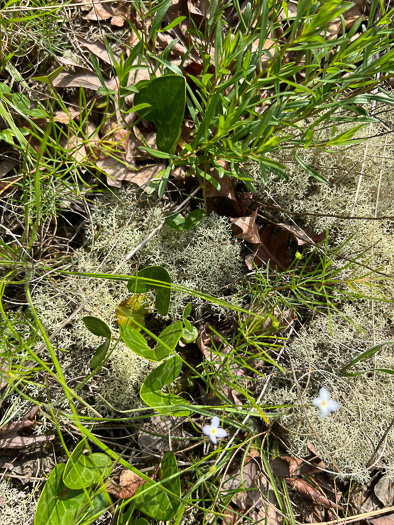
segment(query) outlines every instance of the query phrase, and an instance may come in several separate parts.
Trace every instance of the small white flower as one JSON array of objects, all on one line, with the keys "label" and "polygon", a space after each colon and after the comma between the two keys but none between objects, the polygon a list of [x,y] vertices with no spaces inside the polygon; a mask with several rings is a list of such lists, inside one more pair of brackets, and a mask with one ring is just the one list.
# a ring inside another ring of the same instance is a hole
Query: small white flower
[{"label": "small white flower", "polygon": [[331,399],[329,391],[324,387],[322,387],[319,392],[319,397],[313,400],[313,405],[319,408],[321,418],[325,418],[329,413],[334,412],[339,409],[339,403]]},{"label": "small white flower", "polygon": [[227,436],[227,432],[222,428],[219,427],[220,422],[219,417],[216,416],[212,418],[211,425],[205,425],[203,428],[203,433],[210,437],[210,439],[213,444],[217,444],[217,438],[223,438]]}]

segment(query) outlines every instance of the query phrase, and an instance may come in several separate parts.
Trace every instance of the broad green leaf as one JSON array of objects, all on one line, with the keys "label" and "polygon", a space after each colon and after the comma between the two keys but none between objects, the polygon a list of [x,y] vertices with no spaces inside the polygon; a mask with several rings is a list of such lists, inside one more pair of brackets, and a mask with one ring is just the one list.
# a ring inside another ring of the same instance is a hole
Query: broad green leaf
[{"label": "broad green leaf", "polygon": [[111,331],[108,325],[102,320],[96,317],[92,316],[86,316],[82,319],[87,329],[94,335],[109,338],[111,338]]},{"label": "broad green leaf", "polygon": [[66,467],[65,463],[60,463],[54,468],[49,477],[40,496],[35,515],[34,521],[34,525],[64,525],[73,523],[84,507],[87,502],[87,494],[82,490],[71,490],[63,483],[63,474]]},{"label": "broad green leaf", "polygon": [[91,369],[95,369],[98,368],[105,359],[109,348],[110,346],[111,339],[109,337],[105,342],[100,345],[96,350],[91,361]]},{"label": "broad green leaf", "polygon": [[[175,517],[181,503],[180,499],[181,491],[180,481],[178,473],[178,469],[175,456],[173,452],[169,451],[164,454],[161,467],[161,484],[151,482],[147,482],[138,489],[136,493],[135,502],[136,506],[140,511],[157,520],[168,521]],[[173,496],[163,490],[160,485],[166,488],[174,494]],[[167,481],[165,480],[177,474],[177,476]],[[138,525],[145,525],[144,522]],[[150,490],[146,490],[150,487]]]},{"label": "broad green leaf", "polygon": [[149,406],[156,409],[159,412],[180,416],[186,416],[191,414],[192,410],[178,409],[175,407],[180,404],[185,405],[189,404],[185,399],[175,394],[164,394],[160,391],[164,386],[168,385],[178,377],[182,366],[182,361],[177,355],[170,358],[153,370],[146,379],[140,390],[141,399]]},{"label": "broad green leaf", "polygon": [[203,218],[206,214],[203,209],[197,209],[192,211],[189,215],[185,217],[180,213],[166,218],[166,223],[172,228],[176,230],[182,231],[183,230],[192,228],[196,226]]},{"label": "broad green leaf", "polygon": [[160,340],[157,344],[155,350],[156,360],[161,361],[162,360],[172,353],[172,352],[176,347],[179,341],[182,334],[183,329],[181,320],[174,323],[168,326],[160,333],[159,338]]},{"label": "broad green leaf", "polygon": [[[134,278],[129,280],[128,285],[127,285],[130,292],[135,293],[145,293],[151,289],[154,289],[156,293],[156,298],[155,305],[158,313],[164,316],[168,314],[171,295],[171,277],[167,270],[159,266],[150,266],[138,272]],[[141,277],[155,282],[148,282],[137,279]],[[162,282],[164,286],[161,285]]]},{"label": "broad green leaf", "polygon": [[120,334],[123,341],[129,348],[139,355],[149,360],[157,362],[162,360],[172,353],[178,343],[182,333],[182,325],[181,321],[177,321],[164,329],[158,337],[159,341],[157,344],[155,349],[150,348],[144,337],[133,327],[129,325],[120,327]]},{"label": "broad green leaf", "polygon": [[360,375],[368,372],[372,372],[379,371],[391,374],[394,374],[394,370],[390,369],[379,369],[366,370],[350,373],[349,374],[348,369],[352,367],[360,361],[365,360],[371,357],[379,351],[384,345],[389,344],[394,344],[394,341],[388,341],[386,342],[380,343],[362,353],[356,358],[349,363],[344,367],[340,371],[341,375],[348,377]]},{"label": "broad green leaf", "polygon": [[83,439],[76,447],[68,461],[63,476],[63,481],[68,488],[76,490],[86,488],[95,483],[99,483],[104,478],[108,477],[111,469],[112,463],[111,459],[106,454],[100,453],[95,453],[87,455],[82,454],[86,445],[86,439]]},{"label": "broad green leaf", "polygon": [[191,325],[191,329],[187,328],[186,325],[183,330],[181,339],[183,343],[188,344],[190,344],[196,341],[199,335],[198,329],[194,326]]},{"label": "broad green leaf", "polygon": [[139,92],[134,95],[134,105],[145,104],[150,104],[150,108],[141,109],[138,113],[142,118],[154,122],[157,128],[157,134],[156,141],[158,149],[165,152],[171,153],[173,152],[181,134],[181,126],[184,116],[186,100],[186,82],[184,77],[179,75],[166,75],[150,81],[141,85],[137,85]]},{"label": "broad green leaf", "polygon": [[139,355],[153,361],[156,361],[153,350],[150,348],[145,339],[135,328],[129,325],[120,327],[120,335],[124,343],[132,350]]}]

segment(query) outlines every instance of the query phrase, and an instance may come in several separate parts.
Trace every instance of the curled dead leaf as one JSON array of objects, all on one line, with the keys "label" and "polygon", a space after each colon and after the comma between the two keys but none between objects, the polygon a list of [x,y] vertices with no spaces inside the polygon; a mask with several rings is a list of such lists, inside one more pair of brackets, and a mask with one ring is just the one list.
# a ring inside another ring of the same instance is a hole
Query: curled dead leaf
[{"label": "curled dead leaf", "polygon": [[110,20],[111,25],[118,27],[123,27],[126,21],[129,11],[129,2],[124,1],[120,1],[115,5],[111,1],[111,4],[107,3],[102,3],[96,0],[91,0],[94,6],[84,18],[85,20],[96,21],[105,21]]},{"label": "curled dead leaf", "polygon": [[271,268],[283,272],[287,270],[291,264],[291,260],[287,252],[288,248],[288,238],[289,234],[283,230],[276,231],[275,224],[267,224],[260,232],[260,243],[254,253],[254,254],[246,257],[245,262],[249,270],[253,270],[255,266],[259,267],[265,263],[269,263]]},{"label": "curled dead leaf", "polygon": [[107,487],[107,491],[111,494],[120,499],[127,499],[132,497],[140,486],[144,484],[145,480],[141,478],[135,473],[130,470],[126,469],[122,471],[120,476],[119,485],[111,481]]},{"label": "curled dead leaf", "polygon": [[323,494],[305,480],[300,478],[296,479],[291,478],[287,478],[286,481],[287,484],[298,492],[306,496],[313,501],[316,505],[319,505],[327,509],[332,509],[341,510],[341,508],[338,504],[331,501]]},{"label": "curled dead leaf", "polygon": [[257,208],[254,213],[250,216],[231,219],[232,225],[232,230],[235,237],[242,239],[253,244],[260,244],[260,237],[256,221],[258,210]]}]

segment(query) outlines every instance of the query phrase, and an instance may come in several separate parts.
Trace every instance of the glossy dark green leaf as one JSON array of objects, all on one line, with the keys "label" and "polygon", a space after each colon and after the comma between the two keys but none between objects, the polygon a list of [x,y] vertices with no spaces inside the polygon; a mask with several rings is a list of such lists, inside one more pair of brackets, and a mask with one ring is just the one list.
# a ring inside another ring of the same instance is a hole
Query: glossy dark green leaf
[{"label": "glossy dark green leaf", "polygon": [[173,229],[180,231],[193,228],[203,219],[206,214],[203,209],[197,209],[192,211],[189,215],[185,217],[180,213],[166,218],[166,223]]},{"label": "glossy dark green leaf", "polygon": [[96,317],[92,316],[86,316],[82,319],[87,329],[93,334],[97,336],[103,336],[101,337],[111,338],[111,331],[108,325],[102,320]]},{"label": "glossy dark green leaf", "polygon": [[[180,481],[178,473],[178,469],[174,453],[169,451],[164,454],[161,467],[161,485],[157,483],[148,482],[143,485],[137,490],[135,500],[136,507],[142,512],[157,520],[168,521],[175,517],[181,503],[180,499],[181,490]],[[162,487],[168,489],[174,496],[164,491]],[[144,522],[138,525],[145,525]],[[176,475],[171,479],[166,479]]]},{"label": "glossy dark green leaf", "polygon": [[168,359],[163,363],[152,371],[146,379],[140,390],[141,399],[149,406],[156,409],[159,412],[180,416],[185,416],[190,415],[193,411],[182,408],[176,408],[179,404],[186,405],[190,404],[185,399],[175,394],[163,394],[161,391],[163,387],[169,384],[177,378],[182,367],[182,361],[177,355]]},{"label": "glossy dark green leaf", "polygon": [[150,104],[151,107],[140,110],[138,113],[142,118],[154,122],[157,128],[156,144],[159,150],[170,153],[173,152],[181,134],[181,126],[184,116],[186,100],[186,82],[184,77],[179,75],[166,75],[138,85],[139,92],[134,95],[134,105],[145,104]]}]

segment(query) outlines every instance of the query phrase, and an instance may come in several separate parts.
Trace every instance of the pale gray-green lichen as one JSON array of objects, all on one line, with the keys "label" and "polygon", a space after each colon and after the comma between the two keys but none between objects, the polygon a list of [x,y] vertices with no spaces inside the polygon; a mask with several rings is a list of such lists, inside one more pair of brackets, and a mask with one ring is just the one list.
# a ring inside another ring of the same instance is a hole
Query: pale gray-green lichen
[{"label": "pale gray-green lichen", "polygon": [[[137,269],[153,265],[163,266],[168,270],[174,283],[182,286],[213,295],[220,293],[223,286],[236,282],[242,277],[242,260],[240,256],[240,245],[232,236],[228,220],[213,214],[204,218],[196,228],[182,232],[174,231],[166,225],[122,268],[121,273],[132,276]],[[51,334],[88,297],[94,294],[85,307],[54,339],[67,378],[83,377],[90,373],[90,361],[94,351],[103,340],[87,330],[81,318],[85,315],[98,316],[110,325],[116,337],[118,333],[115,311],[120,302],[129,296],[125,281],[103,280],[98,278],[69,275],[59,280],[40,284],[33,291],[33,302],[46,330]],[[91,211],[92,222],[85,229],[86,247],[75,254],[68,269],[72,271],[96,273],[112,273],[122,260],[145,239],[150,232],[163,222],[165,216],[159,205],[151,206],[149,201],[139,201],[134,191],[127,187],[114,193],[102,195]],[[121,342],[116,347],[107,365],[100,372],[100,377],[93,381],[89,387],[98,407],[105,409],[105,403],[100,401],[100,395],[116,408],[124,410],[140,406],[139,388],[152,368],[153,364],[137,355]],[[186,303],[191,300],[197,304],[202,301],[188,293],[172,292],[169,319],[179,318]],[[237,290],[234,283],[231,290]]]},{"label": "pale gray-green lichen", "polygon": [[[295,333],[286,348],[293,364],[287,376],[278,377],[269,383],[264,402],[276,404],[296,404],[279,420],[285,429],[291,452],[299,456],[307,454],[307,444],[309,440],[332,470],[341,476],[363,482],[369,479],[370,471],[367,467],[379,442],[392,421],[392,408],[394,401],[394,382],[391,376],[382,372],[368,373],[355,377],[341,377],[341,368],[376,343],[394,340],[393,304],[370,300],[370,290],[360,282],[357,286],[368,297],[363,300],[341,301],[340,310],[354,325],[347,323],[340,314],[332,312],[331,316],[316,315]],[[387,137],[384,126],[377,123],[358,132],[358,136],[372,136],[369,140],[352,148],[332,148],[326,152],[312,149],[299,153],[303,160],[328,179],[328,184],[320,184],[306,174],[289,156],[278,154],[278,158],[288,166],[288,180],[270,180],[266,186],[259,185],[259,199],[267,204],[277,206],[285,211],[270,209],[272,216],[279,222],[294,222],[300,226],[318,232],[328,231],[329,248],[337,248],[347,241],[340,253],[345,258],[336,257],[333,264],[340,268],[357,258],[359,264],[341,272],[339,278],[348,279],[363,278],[365,284],[374,280],[373,295],[383,295],[390,301],[394,301],[394,280],[393,219],[354,219],[350,217],[394,217],[392,190],[394,183],[394,147]],[[394,476],[394,430],[391,430],[371,461]],[[337,412],[322,420],[312,402],[323,385],[342,406]],[[393,346],[387,345],[368,361],[358,363],[357,369],[387,368],[394,370]],[[257,169],[252,172],[257,179]],[[293,369],[298,387],[294,382]],[[394,118],[388,113],[386,118]]]},{"label": "pale gray-green lichen", "polygon": [[33,523],[36,505],[32,495],[29,495],[25,492],[17,488],[10,482],[6,480],[0,481],[0,498],[1,502],[0,509],[0,521],[2,525],[15,525],[19,524],[30,525]]}]

